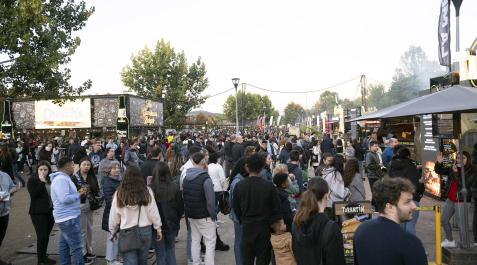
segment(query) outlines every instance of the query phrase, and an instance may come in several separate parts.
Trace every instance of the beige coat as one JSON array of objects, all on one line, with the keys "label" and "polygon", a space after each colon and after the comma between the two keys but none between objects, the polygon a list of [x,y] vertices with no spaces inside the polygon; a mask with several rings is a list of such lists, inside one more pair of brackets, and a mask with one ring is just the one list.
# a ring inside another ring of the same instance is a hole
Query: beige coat
[{"label": "beige coat", "polygon": [[272,234],[270,239],[273,249],[275,257],[276,265],[297,265],[293,254],[292,247],[292,236],[290,232],[287,232],[279,235],[275,234]]}]

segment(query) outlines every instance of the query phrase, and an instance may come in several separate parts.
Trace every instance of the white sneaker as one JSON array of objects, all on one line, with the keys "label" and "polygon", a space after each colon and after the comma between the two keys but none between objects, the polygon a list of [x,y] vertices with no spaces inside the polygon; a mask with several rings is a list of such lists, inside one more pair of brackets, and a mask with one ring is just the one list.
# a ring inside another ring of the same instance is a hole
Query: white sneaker
[{"label": "white sneaker", "polygon": [[456,244],[454,240],[452,241],[450,241],[446,239],[443,242],[442,240],[441,246],[444,247],[451,248],[455,248],[456,246]]}]

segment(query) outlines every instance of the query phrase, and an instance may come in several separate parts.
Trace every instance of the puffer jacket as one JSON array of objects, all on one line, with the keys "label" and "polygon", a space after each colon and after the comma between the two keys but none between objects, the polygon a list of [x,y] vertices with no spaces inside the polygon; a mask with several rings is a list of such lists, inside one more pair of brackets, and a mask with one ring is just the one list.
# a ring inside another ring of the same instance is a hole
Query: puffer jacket
[{"label": "puffer jacket", "polygon": [[109,216],[112,202],[114,194],[119,186],[120,182],[119,178],[114,178],[107,176],[103,178],[101,182],[102,186],[101,186],[105,201],[105,205],[103,213],[102,222],[102,229],[105,231],[109,231]]}]

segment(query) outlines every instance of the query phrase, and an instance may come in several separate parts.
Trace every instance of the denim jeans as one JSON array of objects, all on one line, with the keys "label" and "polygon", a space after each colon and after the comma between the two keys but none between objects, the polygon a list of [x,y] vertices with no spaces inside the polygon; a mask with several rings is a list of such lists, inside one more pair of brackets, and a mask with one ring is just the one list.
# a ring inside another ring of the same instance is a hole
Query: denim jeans
[{"label": "denim jeans", "polygon": [[61,231],[59,244],[60,264],[63,265],[71,265],[71,258],[73,258],[75,265],[84,265],[82,246],[82,240],[80,222],[80,216],[77,217],[58,224],[60,231]]},{"label": "denim jeans", "polygon": [[192,256],[191,245],[192,239],[190,223],[189,224],[188,218],[185,218],[186,220],[187,236],[186,249],[188,261],[192,261]]},{"label": "denim jeans", "polygon": [[[415,210],[412,213],[412,220],[411,220],[408,222],[401,223],[401,227],[406,231],[414,235],[416,235],[416,225],[418,221],[419,215],[419,211]],[[420,203],[416,201],[414,201],[414,202],[418,208],[420,204]]]},{"label": "denim jeans", "polygon": [[242,265],[241,247],[240,247],[242,239],[242,228],[239,222],[233,222],[234,224],[234,234],[235,232],[234,239],[234,249],[235,261],[236,265]]},{"label": "denim jeans", "polygon": [[118,244],[118,240],[116,239],[113,241],[110,240],[111,236],[110,232],[106,232],[106,247],[105,260],[108,261],[113,262],[111,261],[119,260],[119,253]]},{"label": "denim jeans", "polygon": [[[156,259],[156,265],[176,265],[175,244],[175,239],[178,231],[170,230],[168,231],[163,231],[163,239],[160,241],[152,240],[155,247]],[[155,237],[156,233],[154,230],[153,234],[153,238]]]},{"label": "denim jeans", "polygon": [[152,230],[151,226],[148,226],[144,227],[140,227],[140,231],[141,239],[143,243],[143,247],[139,250],[135,250],[121,253],[124,262],[122,263],[125,265],[147,265],[148,252],[151,245],[152,234]]}]

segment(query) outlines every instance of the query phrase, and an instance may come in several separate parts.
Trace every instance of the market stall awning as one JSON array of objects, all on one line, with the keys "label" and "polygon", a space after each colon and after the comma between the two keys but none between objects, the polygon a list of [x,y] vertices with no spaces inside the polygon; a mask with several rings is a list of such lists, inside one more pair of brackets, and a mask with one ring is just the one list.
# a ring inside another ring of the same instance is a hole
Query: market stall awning
[{"label": "market stall awning", "polygon": [[454,86],[447,89],[431,94],[412,99],[408,101],[382,109],[378,111],[361,116],[351,120],[352,121],[357,121],[371,119],[375,119],[399,117],[408,116],[439,113],[463,112],[468,111],[477,110],[477,89],[475,88],[460,86]]}]

